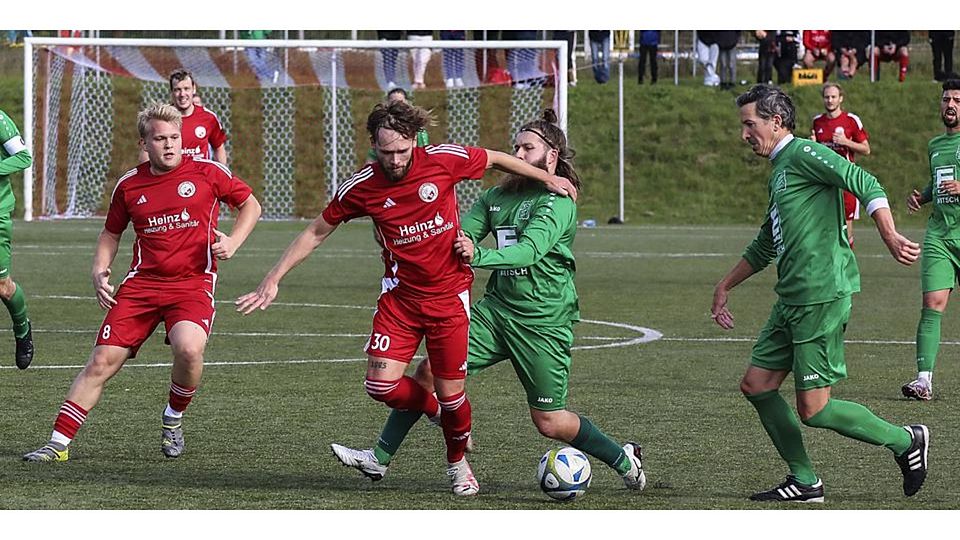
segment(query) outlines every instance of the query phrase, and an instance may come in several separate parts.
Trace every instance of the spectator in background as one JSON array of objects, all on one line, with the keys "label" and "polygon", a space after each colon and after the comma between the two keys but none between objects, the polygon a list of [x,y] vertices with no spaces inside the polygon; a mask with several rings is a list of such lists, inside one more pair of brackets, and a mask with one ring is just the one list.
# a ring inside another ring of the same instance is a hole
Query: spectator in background
[{"label": "spectator in background", "polygon": [[725,30],[715,32],[717,43],[719,50],[718,60],[720,81],[720,88],[725,90],[734,88],[737,80],[736,75],[736,62],[737,44],[739,40],[740,30]]},{"label": "spectator in background", "polygon": [[867,60],[866,52],[870,42],[870,31],[848,30],[832,30],[831,39],[840,66],[840,79],[846,79],[853,78],[859,66],[865,64]]},{"label": "spectator in background", "polygon": [[[411,51],[414,75],[414,79],[412,85],[412,89],[422,89],[426,87],[425,82],[425,74],[431,55],[431,49],[426,47],[413,49]],[[422,41],[427,42],[433,40],[433,30],[407,30],[407,39],[411,41]]]},{"label": "spectator in background", "polygon": [[[537,54],[533,49],[523,48],[521,49],[507,49],[506,53],[507,69],[510,74],[516,88],[526,88],[539,73],[536,67]],[[539,31],[535,30],[511,30],[502,32],[503,40],[524,41],[532,41],[537,40]]]},{"label": "spectator in background", "polygon": [[658,73],[657,54],[660,41],[660,32],[656,30],[641,30],[639,43],[638,76],[638,83],[642,84],[646,68],[646,64],[648,57],[650,64],[650,72],[651,84],[656,84],[658,77]]},{"label": "spectator in background", "polygon": [[[385,48],[380,50],[382,58],[383,84],[387,90],[397,87],[396,69],[397,59],[399,54],[398,49]],[[377,36],[378,40],[399,40],[403,39],[402,31],[395,30],[387,31],[377,30]]]},{"label": "spectator in background", "polygon": [[808,69],[813,68],[816,61],[821,60],[825,61],[825,65],[823,69],[823,78],[826,82],[836,63],[836,55],[834,52],[831,37],[831,32],[828,30],[807,30],[803,32],[803,43],[805,50],[803,61],[803,66]]},{"label": "spectator in background", "polygon": [[794,30],[777,30],[776,40],[777,57],[774,63],[778,74],[778,84],[783,85],[792,81],[792,70],[798,59],[798,31]]},{"label": "spectator in background", "polygon": [[880,76],[880,61],[891,62],[895,61],[899,63],[899,72],[898,81],[904,82],[909,63],[909,50],[908,45],[910,41],[910,32],[906,30],[899,31],[883,30],[875,33],[875,48],[870,52],[873,59],[876,78],[878,81]]},{"label": "spectator in background", "polygon": [[597,83],[602,84],[606,83],[609,79],[610,34],[611,30],[590,30],[588,33],[590,43],[592,64],[594,76]]},{"label": "spectator in background", "polygon": [[577,83],[577,75],[575,63],[575,52],[577,40],[576,41],[577,31],[562,31],[554,30],[551,34],[552,40],[562,40],[567,42],[568,48],[568,56],[566,61],[568,72],[568,84],[575,87]]},{"label": "spectator in background", "polygon": [[773,67],[776,54],[776,30],[755,30],[754,35],[758,42],[758,61],[757,84],[773,84]]},{"label": "spectator in background", "polygon": [[[443,77],[447,88],[455,87],[460,88],[464,86],[463,76],[464,72],[464,63],[465,53],[464,49],[443,49],[442,54]],[[442,30],[440,33],[440,39],[445,41],[450,40],[457,40],[461,41],[466,40],[466,30]]]},{"label": "spectator in background", "polygon": [[928,36],[933,55],[933,63],[934,79],[937,81],[943,81],[952,77],[953,67],[953,49],[955,34],[955,30],[938,30],[936,31],[928,31]]},{"label": "spectator in background", "polygon": [[697,31],[697,57],[699,62],[703,65],[704,71],[704,86],[718,86],[720,83],[720,78],[716,72],[719,53],[719,47],[716,40],[717,31]]}]

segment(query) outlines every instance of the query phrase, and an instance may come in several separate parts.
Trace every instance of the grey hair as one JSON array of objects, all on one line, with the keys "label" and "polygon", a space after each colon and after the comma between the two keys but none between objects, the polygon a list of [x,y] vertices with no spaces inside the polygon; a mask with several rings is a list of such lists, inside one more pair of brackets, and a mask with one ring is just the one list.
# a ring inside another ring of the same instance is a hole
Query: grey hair
[{"label": "grey hair", "polygon": [[758,84],[736,98],[738,108],[755,102],[757,115],[764,120],[770,120],[774,115],[781,116],[781,125],[791,131],[795,131],[795,108],[790,97],[778,87]]}]

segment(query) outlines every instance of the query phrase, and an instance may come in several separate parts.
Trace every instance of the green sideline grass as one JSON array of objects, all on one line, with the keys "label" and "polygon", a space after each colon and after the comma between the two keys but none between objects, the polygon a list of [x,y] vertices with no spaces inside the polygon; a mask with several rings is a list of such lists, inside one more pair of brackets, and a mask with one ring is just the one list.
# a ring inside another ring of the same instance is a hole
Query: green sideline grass
[{"label": "green sideline grass", "polygon": [[[636,84],[636,62],[632,60],[625,65],[625,137],[626,219],[633,224],[668,223],[681,224],[758,223],[765,208],[767,164],[739,140],[738,116],[733,100],[747,85],[728,92],[702,86],[699,79],[691,78],[686,66],[679,87],[673,86],[668,65],[661,65],[661,80],[656,86]],[[845,108],[860,115],[871,136],[872,155],[857,161],[878,176],[888,191],[896,217],[911,225],[920,226],[923,218],[906,216],[903,200],[912,188],[927,182],[926,142],[943,129],[938,117],[939,86],[931,81],[928,46],[915,37],[910,74],[904,84],[896,82],[891,64],[884,64],[880,83],[869,84],[863,71],[856,80],[846,82]],[[577,162],[586,186],[580,204],[580,217],[603,221],[618,213],[617,85],[615,76],[609,85],[595,85],[588,67],[580,70],[580,84],[569,91],[569,134],[572,145],[578,152]],[[321,151],[323,132],[303,122],[296,127],[297,161],[297,212],[304,216],[314,216],[323,204]],[[234,125],[250,125],[250,129],[234,135],[235,149],[230,161],[235,172],[257,185],[263,177],[255,159],[262,140],[258,122],[259,98],[255,93],[241,92],[234,98]],[[0,51],[0,104],[22,127],[22,72],[18,66],[19,49]],[[812,116],[822,111],[817,87],[787,88],[798,108],[797,135],[808,136]],[[140,101],[135,89],[118,84],[117,113],[132,118]],[[323,118],[317,89],[297,89],[297,106],[317,108],[308,117]],[[445,106],[442,90],[420,94],[417,101],[442,113]],[[114,138],[114,152],[134,155],[132,131]],[[355,106],[360,111],[374,103],[379,95],[361,93]],[[111,184],[130,164],[115,159],[108,180]],[[755,65],[741,62],[738,77],[753,81]],[[504,112],[487,106],[481,113],[485,120]],[[497,147],[503,141],[481,140],[481,144]]]},{"label": "green sideline grass", "polygon": [[[371,446],[387,411],[363,392],[362,344],[369,329],[381,268],[367,223],[347,224],[282,284],[277,306],[245,318],[232,311],[231,300],[254,287],[303,225],[299,223],[261,223],[235,259],[221,265],[218,318],[206,355],[205,379],[185,418],[186,454],[170,461],[159,453],[159,419],[167,394],[169,375],[169,353],[158,333],[108,385],[104,397],[76,438],[67,464],[22,464],[20,455],[45,443],[66,390],[89,353],[102,315],[92,298],[88,267],[100,221],[15,223],[13,276],[26,289],[38,352],[33,366],[23,373],[13,368],[13,338],[7,329],[0,333],[0,392],[4,408],[0,420],[0,508],[11,509],[517,509],[752,509],[745,496],[780,482],[787,472],[737,385],[753,339],[769,313],[774,275],[772,268],[744,283],[730,297],[737,328],[726,333],[711,323],[709,312],[713,284],[734,264],[755,233],[755,226],[668,227],[657,226],[581,229],[577,238],[578,284],[584,320],[577,328],[576,347],[629,342],[648,328],[664,334],[655,342],[575,352],[570,405],[619,441],[636,440],[643,444],[650,485],[643,494],[627,492],[615,474],[593,459],[594,481],[586,497],[570,505],[554,504],[539,492],[534,479],[538,457],[556,444],[539,436],[530,422],[521,389],[511,368],[503,364],[468,380],[478,450],[469,457],[483,489],[479,497],[460,501],[447,491],[440,430],[423,424],[415,427],[384,480],[375,484],[337,463],[327,447],[331,442]],[[848,440],[831,432],[803,428],[809,452],[827,487],[827,509],[957,509],[960,495],[960,409],[957,315],[949,310],[943,327],[944,344],[935,380],[937,399],[926,404],[901,400],[898,387],[914,375],[912,342],[919,310],[919,268],[903,268],[892,261],[874,233],[863,226],[857,246],[864,281],[846,337],[850,379],[837,386],[835,396],[859,402],[896,423],[924,422],[932,428],[931,476],[916,498],[902,497],[899,472],[888,450]],[[131,255],[129,231],[114,267],[115,279],[123,274]],[[488,274],[479,270],[476,294]],[[792,383],[783,392],[792,401]]]}]

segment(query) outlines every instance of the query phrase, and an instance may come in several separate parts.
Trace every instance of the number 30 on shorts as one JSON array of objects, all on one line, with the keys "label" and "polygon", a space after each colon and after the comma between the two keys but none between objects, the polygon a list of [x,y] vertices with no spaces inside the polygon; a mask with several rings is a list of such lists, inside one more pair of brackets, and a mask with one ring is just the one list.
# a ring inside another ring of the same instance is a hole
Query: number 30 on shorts
[{"label": "number 30 on shorts", "polygon": [[370,350],[375,351],[387,351],[390,346],[390,337],[386,335],[378,333],[374,333],[370,343]]}]

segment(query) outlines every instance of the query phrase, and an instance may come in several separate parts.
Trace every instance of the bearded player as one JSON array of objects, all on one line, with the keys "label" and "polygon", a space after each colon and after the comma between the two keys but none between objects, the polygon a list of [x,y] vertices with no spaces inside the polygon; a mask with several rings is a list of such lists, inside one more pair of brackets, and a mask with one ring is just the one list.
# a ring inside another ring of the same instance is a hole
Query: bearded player
[{"label": "bearded player", "polygon": [[[439,415],[446,445],[447,472],[455,495],[468,496],[480,492],[478,483],[464,455],[471,427],[471,408],[463,387],[466,373],[469,296],[474,273],[453,251],[460,225],[454,186],[463,179],[481,179],[485,170],[492,167],[546,184],[551,191],[576,196],[576,188],[566,179],[552,175],[503,152],[450,144],[416,147],[416,134],[432,120],[427,110],[399,101],[375,106],[368,118],[366,127],[377,155],[377,162],[366,165],[345,182],[321,214],[296,238],[256,290],[237,299],[238,310],[246,314],[256,309],[266,309],[277,296],[280,279],[328,238],[342,222],[365,216],[372,218],[385,269],[370,338],[364,348],[369,358],[364,385],[368,395],[392,408],[413,411],[433,417]],[[431,363],[436,397],[404,372],[424,338]]]},{"label": "bearded player", "polygon": [[[109,310],[98,333],[95,347],[86,366],[75,379],[58,414],[50,442],[22,458],[34,462],[67,461],[69,445],[99,399],[106,383],[139,349],[162,320],[174,356],[168,403],[162,415],[161,450],[166,457],[177,458],[185,451],[181,418],[201,380],[204,350],[215,316],[214,296],[217,280],[217,261],[231,258],[253,229],[260,215],[260,206],[250,187],[219,163],[203,159],[185,159],[181,153],[181,115],[174,106],[156,103],[138,114],[140,144],[150,159],[119,178],[113,193],[104,227],[100,234],[94,256],[92,279],[100,307]],[[116,293],[109,281],[110,267],[116,255],[123,232],[131,222],[136,233],[131,267]],[[229,236],[217,230],[219,206],[222,201],[240,210]]]}]

